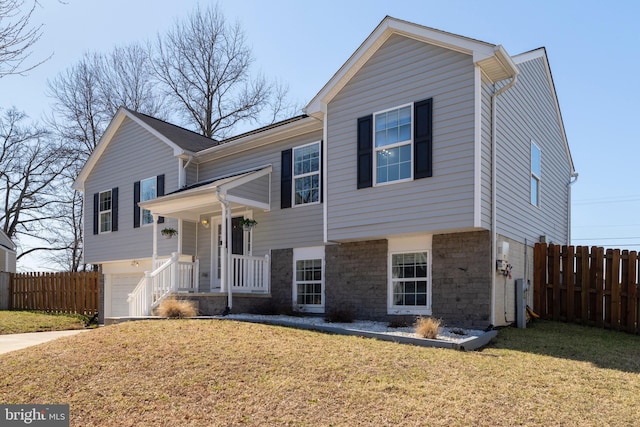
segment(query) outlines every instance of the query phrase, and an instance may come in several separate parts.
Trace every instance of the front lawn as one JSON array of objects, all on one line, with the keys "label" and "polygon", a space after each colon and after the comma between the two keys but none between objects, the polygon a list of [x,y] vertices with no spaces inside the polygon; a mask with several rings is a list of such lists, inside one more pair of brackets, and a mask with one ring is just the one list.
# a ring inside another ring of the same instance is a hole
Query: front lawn
[{"label": "front lawn", "polygon": [[49,314],[36,312],[22,311],[3,311],[0,311],[0,335],[21,333],[64,330],[81,329],[84,327],[82,319],[78,316],[58,314]]},{"label": "front lawn", "polygon": [[71,426],[127,426],[174,425],[178,426],[281,425],[310,426],[471,425],[475,426],[554,425],[572,426],[637,425],[640,388],[640,337],[571,325],[540,322],[525,330],[502,329],[495,345],[477,353],[411,346],[360,338],[231,321],[209,320],[162,320],[134,322],[108,327],[0,356],[0,403],[67,403],[71,405]]}]

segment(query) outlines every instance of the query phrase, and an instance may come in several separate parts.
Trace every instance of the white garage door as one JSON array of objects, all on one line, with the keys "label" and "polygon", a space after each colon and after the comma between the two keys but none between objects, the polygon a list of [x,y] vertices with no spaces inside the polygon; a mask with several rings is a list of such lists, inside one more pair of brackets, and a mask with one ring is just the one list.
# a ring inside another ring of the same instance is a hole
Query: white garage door
[{"label": "white garage door", "polygon": [[120,317],[129,315],[129,309],[127,300],[129,293],[131,293],[137,285],[140,280],[143,276],[141,275],[112,275],[111,306],[111,313],[110,317]]}]

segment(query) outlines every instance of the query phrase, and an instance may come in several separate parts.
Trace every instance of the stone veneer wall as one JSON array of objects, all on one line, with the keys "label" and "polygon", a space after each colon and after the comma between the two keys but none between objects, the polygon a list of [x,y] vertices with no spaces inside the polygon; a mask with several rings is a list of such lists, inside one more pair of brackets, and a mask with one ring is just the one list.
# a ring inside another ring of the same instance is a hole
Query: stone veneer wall
[{"label": "stone veneer wall", "polygon": [[491,298],[491,240],[489,231],[475,231],[471,232],[434,235],[432,243],[432,302],[433,316],[441,319],[448,324],[470,327],[487,327],[490,322]]},{"label": "stone veneer wall", "polygon": [[286,249],[272,250],[271,255],[271,307],[274,312],[281,313],[289,313],[292,309],[293,273],[293,248]]},{"label": "stone veneer wall", "polygon": [[356,319],[389,320],[387,313],[387,240],[369,241],[337,244],[326,246],[325,251],[326,270],[325,275],[325,312],[330,313],[334,310],[346,310],[351,312]]}]

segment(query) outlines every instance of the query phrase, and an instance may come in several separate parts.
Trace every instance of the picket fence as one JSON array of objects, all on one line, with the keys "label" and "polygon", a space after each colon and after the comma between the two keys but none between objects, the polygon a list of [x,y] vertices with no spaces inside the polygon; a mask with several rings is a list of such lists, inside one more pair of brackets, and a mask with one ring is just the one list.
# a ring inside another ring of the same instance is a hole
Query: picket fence
[{"label": "picket fence", "polygon": [[605,328],[620,330],[636,334],[640,333],[640,293],[638,288],[640,269],[640,260],[636,251],[582,246],[565,246],[537,243],[534,250],[534,309],[542,318],[560,321],[575,322]]},{"label": "picket fence", "polygon": [[98,312],[99,302],[99,284],[100,276],[99,272],[66,272],[62,273],[17,273],[11,274],[9,286],[9,310],[32,310],[61,313],[92,315]]}]

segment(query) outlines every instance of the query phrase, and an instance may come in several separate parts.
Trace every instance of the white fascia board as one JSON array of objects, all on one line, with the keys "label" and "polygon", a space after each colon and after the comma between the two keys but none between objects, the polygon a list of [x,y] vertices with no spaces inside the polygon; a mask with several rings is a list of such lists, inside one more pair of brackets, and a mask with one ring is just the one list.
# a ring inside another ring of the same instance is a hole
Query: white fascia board
[{"label": "white fascia board", "polygon": [[391,35],[396,34],[411,38],[429,44],[438,46],[473,56],[474,62],[493,56],[495,52],[495,45],[419,25],[387,16],[366,39],[304,109],[305,113],[320,119],[324,113],[322,105],[330,102],[335,96],[374,54]]},{"label": "white fascia board", "polygon": [[519,64],[541,58],[543,62],[548,83],[552,92],[558,123],[560,127],[566,155],[569,163],[572,175],[575,171],[575,168],[568,141],[564,125],[560,107],[554,82],[545,48],[543,47],[514,56],[513,60],[515,64]]},{"label": "white fascia board", "polygon": [[128,117],[156,137],[173,149],[174,156],[179,156],[185,154],[190,155],[194,154],[185,150],[169,139],[164,135],[134,115],[129,113],[126,109],[124,111],[127,116]]},{"label": "white fascia board", "polygon": [[193,161],[198,164],[236,154],[275,142],[305,134],[322,130],[322,122],[318,122],[317,118],[307,117],[294,122],[273,128],[259,133],[253,134],[203,150],[195,154]]},{"label": "white fascia board", "polygon": [[84,191],[84,182],[111,140],[116,131],[120,126],[125,117],[125,110],[122,106],[118,110],[107,127],[96,146],[89,157],[72,186],[76,191]]},{"label": "white fascia board", "polygon": [[101,137],[97,145],[91,154],[72,186],[76,190],[84,192],[84,182],[110,142],[116,132],[126,117],[130,119],[152,134],[173,149],[174,156],[190,155],[194,154],[183,149],[163,135],[142,121],[132,114],[130,114],[126,108],[120,107],[112,119],[107,128]]}]

